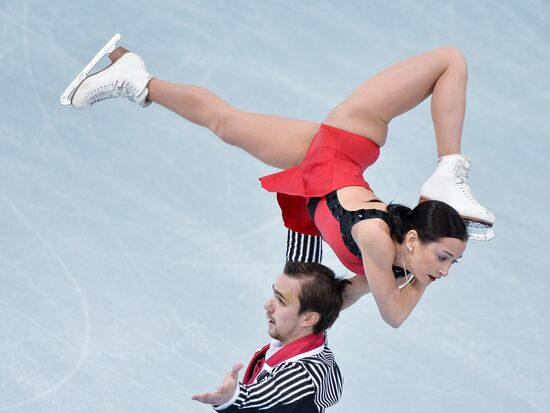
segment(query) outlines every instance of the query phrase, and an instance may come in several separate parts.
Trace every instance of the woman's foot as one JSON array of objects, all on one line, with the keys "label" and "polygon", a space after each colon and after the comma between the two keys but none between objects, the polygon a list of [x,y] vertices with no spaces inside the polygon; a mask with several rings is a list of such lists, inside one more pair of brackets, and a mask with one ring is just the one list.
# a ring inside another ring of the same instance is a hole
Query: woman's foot
[{"label": "woman's foot", "polygon": [[474,197],[470,189],[469,180],[470,163],[469,159],[462,155],[457,154],[440,157],[437,168],[423,185],[421,190],[420,201],[431,200],[436,200],[444,202],[451,206],[468,222],[472,223],[471,227],[481,228],[485,227],[488,233],[484,235],[470,236],[474,239],[490,239],[493,235],[491,228],[495,222],[495,215],[480,204]]},{"label": "woman's foot", "polygon": [[113,63],[101,71],[86,78],[77,88],[71,100],[71,105],[76,108],[82,109],[87,108],[100,101],[112,98],[122,97],[126,97],[144,107],[148,106],[151,102],[147,98],[148,91],[147,85],[154,76],[148,72],[142,59],[138,55],[118,46],[109,56]]},{"label": "woman's foot", "polygon": [[[154,76],[148,72],[142,59],[137,55],[121,47],[114,48],[120,38],[120,34],[116,34],[96,55],[72,82],[61,97],[61,104],[65,105],[69,104],[78,109],[88,108],[97,102],[107,99],[119,97],[126,97],[144,107],[151,103],[147,98],[148,91],[147,85]],[[101,71],[88,75],[98,62],[107,54],[112,63]]]}]

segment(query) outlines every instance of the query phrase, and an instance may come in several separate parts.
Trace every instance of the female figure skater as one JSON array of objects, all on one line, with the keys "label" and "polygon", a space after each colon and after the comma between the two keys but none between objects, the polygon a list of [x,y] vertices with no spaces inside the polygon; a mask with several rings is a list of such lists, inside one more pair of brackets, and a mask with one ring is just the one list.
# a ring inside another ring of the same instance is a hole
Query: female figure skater
[{"label": "female figure skater", "polygon": [[[490,230],[495,216],[478,203],[471,194],[468,182],[469,161],[459,153],[466,101],[467,67],[463,55],[455,48],[439,48],[393,65],[364,82],[354,93],[334,108],[321,123],[297,120],[242,111],[234,107],[212,92],[199,86],[172,83],[156,78],[148,72],[141,58],[123,48],[114,48],[119,36],[111,40],[66,90],[61,102],[77,108],[86,108],[99,101],[115,97],[126,97],[142,106],[155,102],[196,124],[208,128],[225,142],[239,147],[261,161],[284,171],[260,179],[264,188],[277,193],[286,227],[307,237],[322,237],[332,248],[343,264],[356,274],[344,294],[344,308],[371,291],[383,319],[393,327],[398,328],[413,310],[428,285],[446,275],[465,249],[468,235],[464,219],[483,225]],[[376,160],[386,140],[390,120],[413,108],[430,95],[439,165],[421,189],[421,203],[412,210],[400,205],[387,205],[378,199],[362,176],[364,170]],[[86,77],[96,62],[108,52],[113,64],[99,72]],[[406,284],[400,288],[395,278],[405,276]]]}]

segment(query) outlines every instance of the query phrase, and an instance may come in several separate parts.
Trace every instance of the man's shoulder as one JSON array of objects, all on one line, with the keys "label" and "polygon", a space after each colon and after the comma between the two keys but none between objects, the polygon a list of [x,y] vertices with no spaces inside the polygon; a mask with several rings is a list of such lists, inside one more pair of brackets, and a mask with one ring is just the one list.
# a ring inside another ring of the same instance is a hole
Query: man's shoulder
[{"label": "man's shoulder", "polygon": [[305,357],[299,360],[299,361],[303,363],[306,368],[310,366],[320,368],[331,369],[338,368],[335,357],[333,353],[329,348],[325,346],[323,350],[316,354]]},{"label": "man's shoulder", "polygon": [[315,391],[316,404],[325,408],[335,404],[335,398],[339,400],[343,386],[343,379],[342,375],[331,350],[326,345],[322,352],[296,360],[287,362],[287,367],[294,369],[297,375],[301,375],[308,378],[309,385]]},{"label": "man's shoulder", "polygon": [[[271,372],[271,378],[280,377],[284,377],[284,380],[295,383],[300,382],[303,389],[307,389],[314,398],[316,407],[319,411],[324,411],[324,409],[334,404],[339,400],[343,386],[343,378],[331,350],[325,346],[321,352],[292,360],[286,360],[275,367]],[[298,376],[303,380],[297,381]]]},{"label": "man's shoulder", "polygon": [[333,353],[329,348],[325,347],[322,351],[315,354],[299,357],[293,358],[282,362],[277,365],[273,368],[273,371],[279,370],[285,368],[293,367],[297,369],[303,369],[308,370],[308,366],[313,365],[322,365],[327,367],[331,367],[336,365],[336,361]]},{"label": "man's shoulder", "polygon": [[325,376],[331,376],[335,375],[340,377],[340,372],[333,353],[326,345],[321,352],[303,357],[298,359],[286,361],[277,367],[282,368],[285,364],[287,368],[292,366],[296,369],[304,371],[316,381],[322,380]]}]

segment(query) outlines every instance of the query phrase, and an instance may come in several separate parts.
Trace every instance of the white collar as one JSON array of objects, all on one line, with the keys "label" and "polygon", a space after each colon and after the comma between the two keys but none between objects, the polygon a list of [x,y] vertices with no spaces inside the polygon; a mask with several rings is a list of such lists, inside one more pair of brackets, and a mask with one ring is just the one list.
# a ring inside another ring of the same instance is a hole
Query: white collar
[{"label": "white collar", "polygon": [[279,340],[275,340],[274,338],[270,344],[270,346],[266,352],[265,356],[265,360],[267,360],[277,352],[281,349],[283,348],[283,346]]}]

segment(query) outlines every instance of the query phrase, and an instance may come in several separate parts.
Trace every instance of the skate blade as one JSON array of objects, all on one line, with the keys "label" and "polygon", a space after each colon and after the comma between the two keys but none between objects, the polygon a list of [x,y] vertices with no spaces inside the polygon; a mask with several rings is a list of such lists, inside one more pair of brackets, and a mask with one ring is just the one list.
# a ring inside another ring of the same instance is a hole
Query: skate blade
[{"label": "skate blade", "polygon": [[488,241],[493,238],[494,238],[495,234],[492,225],[487,224],[473,221],[465,219],[464,222],[466,225],[468,233],[468,239],[472,240],[483,241]]},{"label": "skate blade", "polygon": [[121,37],[120,33],[116,33],[105,45],[94,57],[76,77],[70,84],[63,93],[60,98],[60,105],[70,105],[73,96],[76,90],[80,85],[86,78],[89,73],[102,58],[106,55],[114,51],[117,43]]}]

